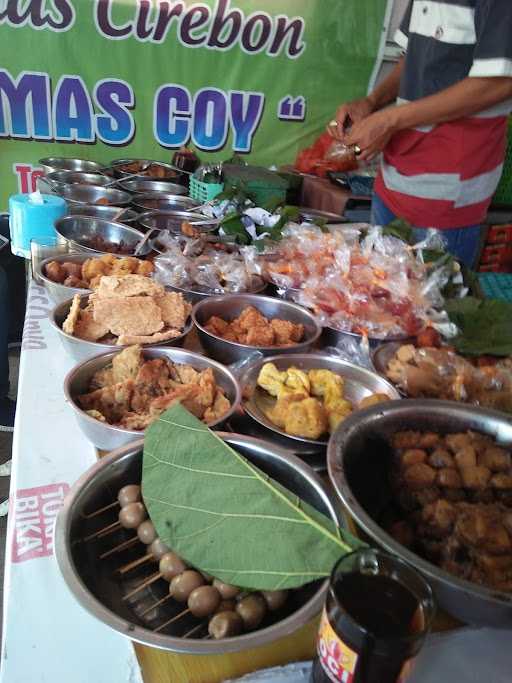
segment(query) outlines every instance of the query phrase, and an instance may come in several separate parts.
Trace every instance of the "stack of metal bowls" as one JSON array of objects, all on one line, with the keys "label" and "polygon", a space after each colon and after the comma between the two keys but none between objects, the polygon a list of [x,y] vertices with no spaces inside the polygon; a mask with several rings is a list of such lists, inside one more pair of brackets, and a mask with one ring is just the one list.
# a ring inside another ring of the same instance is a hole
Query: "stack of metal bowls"
[{"label": "stack of metal bowls", "polygon": [[90,173],[101,174],[104,168],[102,164],[93,161],[76,158],[58,157],[47,157],[39,160],[38,164],[41,166],[45,174],[47,174],[61,170],[84,173]]},{"label": "stack of metal bowls", "polygon": [[[133,575],[120,576],[116,571],[122,563],[133,561],[147,552],[141,543],[118,554],[112,554],[99,562],[96,557],[129,538],[127,530],[119,529],[107,537],[85,542],[83,540],[110,522],[117,521],[117,509],[92,518],[90,513],[112,503],[119,489],[126,485],[140,482],[142,471],[142,442],[138,441],[101,459],[76,482],[66,497],[56,523],[55,540],[56,557],[65,582],[81,606],[99,620],[122,635],[142,644],[171,652],[210,656],[250,650],[268,645],[279,648],[279,641],[302,628],[318,615],[325,601],[328,581],[318,581],[291,592],[287,605],[275,616],[269,615],[259,630],[221,640],[205,639],[200,636],[184,638],[184,634],[198,623],[192,618],[177,620],[162,632],[154,632],[159,625],[184,609],[169,599],[151,612],[147,608],[168,594],[168,584],[163,580],[155,581],[129,601],[124,598],[133,586]],[[235,434],[219,433],[220,437],[261,470],[339,525],[343,522],[324,484],[312,470],[291,454],[259,440]],[[150,564],[145,571],[155,572]]]},{"label": "stack of metal bowls", "polygon": [[59,171],[54,171],[38,179],[45,183],[53,190],[57,192],[70,185],[87,185],[104,186],[112,182],[107,176],[97,173],[76,172],[72,171],[61,170]]},{"label": "stack of metal bowls", "polygon": [[[138,245],[144,237],[143,233],[136,229],[127,225],[89,216],[70,215],[55,221],[56,232],[67,245],[70,252],[83,252],[89,254],[99,254],[112,253],[122,256],[133,255]],[[104,251],[89,247],[90,240],[95,237],[101,238],[107,242],[125,247],[128,252]],[[139,255],[146,255],[152,248],[145,243]]]},{"label": "stack of metal bowls", "polygon": [[145,179],[140,177],[131,179],[123,180],[122,179],[118,181],[118,186],[125,191],[138,195],[152,194],[179,195],[186,194],[186,188],[179,184],[165,181]]},{"label": "stack of metal bowls", "polygon": [[124,191],[108,187],[93,185],[75,184],[77,185],[65,185],[59,191],[59,195],[65,199],[69,205],[77,205],[91,204],[108,205],[118,207],[125,207],[129,205],[131,201],[131,195]]}]

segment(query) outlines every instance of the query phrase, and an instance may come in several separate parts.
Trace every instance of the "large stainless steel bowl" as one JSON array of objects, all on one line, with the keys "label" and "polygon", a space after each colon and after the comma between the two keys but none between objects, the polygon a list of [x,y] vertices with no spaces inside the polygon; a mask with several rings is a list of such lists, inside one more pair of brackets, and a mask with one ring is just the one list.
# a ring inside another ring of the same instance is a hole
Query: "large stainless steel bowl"
[{"label": "large stainless steel bowl", "polygon": [[[116,570],[122,564],[141,556],[145,550],[142,544],[99,561],[98,555],[128,538],[128,532],[120,530],[106,538],[84,543],[81,539],[117,518],[117,509],[97,518],[87,519],[87,514],[112,502],[121,486],[141,481],[142,460],[141,456],[142,442],[138,441],[103,458],[83,475],[68,493],[57,518],[55,536],[56,557],[63,576],[69,588],[81,606],[98,619],[119,633],[139,643],[169,651],[199,655],[221,655],[231,652],[240,652],[276,642],[301,628],[319,613],[324,603],[328,581],[319,581],[291,593],[284,612],[277,621],[268,618],[259,630],[232,638],[219,641],[192,637],[185,639],[181,636],[199,622],[191,618],[178,621],[168,627],[165,633],[155,633],[153,629],[183,609],[171,600],[145,616],[138,615],[168,593],[168,585],[161,579],[142,591],[129,602],[122,599],[130,589],[129,578],[116,576]],[[235,434],[221,434],[223,439],[260,469],[337,523],[342,525],[342,519],[329,493],[320,479],[310,468],[292,455],[263,441]],[[146,573],[154,573],[154,566],[147,565]],[[146,575],[138,572],[138,579]]]},{"label": "large stainless steel bowl", "polygon": [[120,207],[128,206],[131,201],[131,194],[117,189],[93,185],[80,185],[76,184],[64,186],[59,191],[59,195],[67,201],[71,205],[96,204]]},{"label": "large stainless steel bowl", "polygon": [[360,401],[374,393],[386,394],[391,399],[398,399],[399,395],[395,388],[386,380],[370,370],[354,365],[337,357],[323,354],[293,354],[274,356],[260,359],[252,363],[240,379],[244,395],[248,397],[244,402],[245,411],[255,421],[272,432],[290,440],[290,449],[297,442],[320,446],[327,446],[327,439],[310,439],[302,437],[289,435],[266,417],[261,407],[268,398],[267,392],[257,386],[257,379],[263,364],[272,363],[282,372],[292,366],[307,371],[314,369],[327,369],[343,377],[344,381],[344,395],[353,405],[357,405]]},{"label": "large stainless steel bowl", "polygon": [[133,194],[148,194],[181,195],[186,194],[186,188],[182,185],[166,181],[154,180],[146,179],[140,177],[126,180],[119,180],[118,185],[124,190]]},{"label": "large stainless steel bowl", "polygon": [[200,213],[195,213],[182,210],[164,212],[156,211],[139,214],[139,225],[147,229],[162,230],[167,230],[174,234],[182,235],[181,227],[184,222],[192,224],[200,223],[197,228],[201,232],[211,232],[219,228],[218,223],[214,218],[208,223],[209,219]]},{"label": "large stainless steel bowl", "polygon": [[[68,315],[73,300],[68,298],[53,309],[49,316],[51,325],[57,330],[62,344],[69,355],[77,361],[81,362],[99,354],[115,350],[121,350],[125,347],[114,344],[86,341],[68,334],[63,331],[62,326]],[[155,344],[144,345],[144,348],[160,347],[165,346],[181,347],[184,343],[186,338],[193,326],[191,318],[189,318],[182,333],[177,337],[168,341]],[[84,290],[79,290],[81,308],[85,308],[88,304],[89,294],[84,292]]]},{"label": "large stainless steel bowl", "polygon": [[47,291],[49,296],[56,305],[68,301],[77,294],[81,296],[90,292],[87,288],[79,288],[67,286],[52,280],[46,276],[46,267],[50,262],[65,263],[73,263],[82,264],[91,257],[84,254],[71,253],[47,258],[38,264],[35,275],[37,280],[41,281]]},{"label": "large stainless steel bowl", "polygon": [[[137,246],[144,237],[143,233],[130,226],[89,216],[81,216],[72,214],[55,221],[55,229],[68,245],[70,251],[79,251],[90,255],[110,253],[110,252],[96,250],[86,245],[92,237],[97,236],[102,238],[113,244],[120,245],[122,241],[124,246],[131,249],[129,253],[115,253],[115,255],[122,256],[133,254]],[[150,244],[145,244],[140,253],[141,257],[151,251]]]},{"label": "large stainless steel bowl", "polygon": [[377,405],[346,419],[331,438],[328,448],[328,466],[330,479],[340,499],[359,527],[379,545],[392,554],[399,556],[418,568],[430,582],[440,606],[456,618],[467,623],[503,628],[512,628],[512,595],[487,588],[455,577],[407,549],[384,531],[378,523],[391,499],[389,483],[390,452],[388,444],[395,433],[402,430],[433,431],[445,434],[471,430],[486,434],[508,448],[512,447],[512,420],[505,414],[453,402],[426,400],[408,400]]},{"label": "large stainless steel bowl", "polygon": [[135,225],[138,219],[139,214],[130,208],[102,205],[80,204],[74,204],[69,207],[68,213],[72,215],[80,215],[98,218],[108,221],[112,221],[129,225]]},{"label": "large stainless steel bowl", "polygon": [[97,173],[73,172],[75,171],[58,170],[60,171],[54,171],[41,178],[45,181],[52,187],[60,191],[64,187],[77,184],[82,185],[87,185],[104,186],[111,182],[111,179],[104,175]]},{"label": "large stainless steel bowl", "polygon": [[[113,171],[115,176],[121,179],[130,176],[134,176],[133,171],[123,169],[123,167],[137,162],[145,166],[150,164],[154,167],[159,167],[165,170],[165,175],[160,178],[155,178],[153,180],[170,181],[177,181],[185,176],[178,170],[174,169],[172,165],[162,162],[154,160],[132,158],[134,159],[117,159],[111,162],[110,166]],[[136,175],[136,178],[147,179],[153,179],[153,178],[143,171]]]},{"label": "large stainless steel bowl", "polygon": [[[108,450],[121,447],[141,437],[142,432],[138,430],[131,430],[113,426],[95,419],[82,410],[75,401],[76,397],[89,391],[90,381],[95,372],[106,367],[121,350],[107,353],[92,358],[75,366],[67,375],[64,382],[64,391],[66,399],[73,409],[80,428],[88,439],[99,449]],[[226,396],[231,404],[230,410],[221,418],[208,423],[209,428],[223,424],[237,410],[241,395],[239,384],[231,371],[222,365],[201,355],[181,349],[160,346],[151,348],[145,347],[143,352],[146,359],[165,358],[177,364],[188,364],[198,370],[212,369],[218,386],[223,389]]]},{"label": "large stainless steel bowl", "polygon": [[78,158],[56,157],[47,157],[39,160],[38,165],[41,166],[45,174],[60,170],[64,170],[77,172],[94,173],[101,173],[103,168],[102,164],[92,161]]},{"label": "large stainless steel bowl", "polygon": [[[269,297],[245,294],[234,294],[205,299],[196,304],[192,313],[193,321],[196,327],[201,344],[209,356],[223,363],[232,363],[240,361],[247,357],[252,351],[259,351],[265,356],[273,356],[279,354],[294,354],[308,351],[317,340],[321,333],[321,329],[314,316],[305,309],[292,303]],[[226,340],[206,330],[204,326],[213,315],[228,321],[232,320],[240,315],[248,306],[253,306],[269,319],[280,319],[304,325],[303,341],[287,347],[277,347],[251,346]]]},{"label": "large stainless steel bowl", "polygon": [[146,212],[161,211],[165,212],[170,211],[185,211],[192,210],[200,204],[196,201],[189,197],[185,196],[186,191],[185,188],[181,188],[184,192],[180,194],[176,192],[170,194],[156,193],[136,194],[132,199],[132,206],[136,209],[142,212]]}]

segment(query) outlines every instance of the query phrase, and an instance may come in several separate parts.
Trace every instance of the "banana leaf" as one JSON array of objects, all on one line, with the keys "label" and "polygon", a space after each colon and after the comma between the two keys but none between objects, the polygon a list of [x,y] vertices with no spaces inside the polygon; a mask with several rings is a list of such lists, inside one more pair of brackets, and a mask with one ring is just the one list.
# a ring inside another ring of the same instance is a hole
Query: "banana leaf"
[{"label": "banana leaf", "polygon": [[146,430],[144,446],[142,492],[150,516],[161,539],[191,565],[228,583],[255,590],[272,590],[294,588],[328,576],[339,557],[364,544],[340,529],[329,519],[265,474],[227,444],[179,404],[168,410]]}]

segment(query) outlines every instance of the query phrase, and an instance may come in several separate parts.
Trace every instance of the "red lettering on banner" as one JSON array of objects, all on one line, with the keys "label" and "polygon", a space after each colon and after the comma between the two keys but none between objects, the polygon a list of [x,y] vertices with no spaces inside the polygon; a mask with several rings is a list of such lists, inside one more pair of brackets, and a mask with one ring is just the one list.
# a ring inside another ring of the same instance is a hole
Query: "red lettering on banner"
[{"label": "red lettering on banner", "polygon": [[53,555],[53,530],[57,514],[62,505],[64,497],[69,488],[68,483],[59,483],[28,489],[17,490],[11,512],[14,516],[14,527],[12,543],[12,561],[17,563],[32,559]]}]

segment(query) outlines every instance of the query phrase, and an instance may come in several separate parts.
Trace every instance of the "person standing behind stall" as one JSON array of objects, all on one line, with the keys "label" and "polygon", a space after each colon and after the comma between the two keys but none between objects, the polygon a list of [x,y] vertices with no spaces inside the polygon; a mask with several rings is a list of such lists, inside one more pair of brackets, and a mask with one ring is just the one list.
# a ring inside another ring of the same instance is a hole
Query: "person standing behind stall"
[{"label": "person standing behind stall", "polygon": [[371,159],[383,151],[383,158],[372,201],[372,223],[384,226],[399,217],[416,227],[415,236],[421,240],[429,226],[442,230],[449,250],[469,267],[474,264],[480,244],[480,229],[501,176],[506,146],[507,116],[512,109],[512,0],[411,0],[394,40],[406,51],[390,75],[367,97],[343,104],[338,110],[335,125],[329,127],[330,133],[347,145],[358,145],[361,159]]}]

